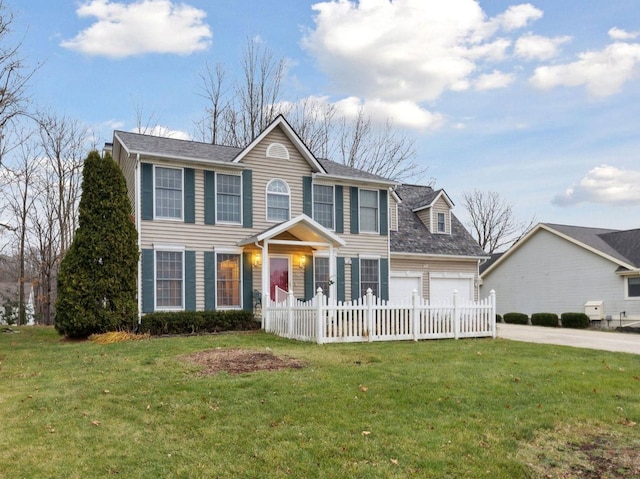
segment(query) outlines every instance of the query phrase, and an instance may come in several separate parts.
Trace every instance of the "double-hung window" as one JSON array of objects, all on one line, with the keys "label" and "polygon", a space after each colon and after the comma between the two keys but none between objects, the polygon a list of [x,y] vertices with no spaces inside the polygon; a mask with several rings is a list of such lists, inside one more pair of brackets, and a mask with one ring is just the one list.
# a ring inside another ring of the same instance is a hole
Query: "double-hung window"
[{"label": "double-hung window", "polygon": [[445,217],[445,213],[439,212],[437,214],[437,232],[440,233],[445,233],[446,231]]},{"label": "double-hung window", "polygon": [[216,260],[217,306],[224,308],[233,308],[241,306],[241,258],[240,254],[216,253]]},{"label": "double-hung window", "polygon": [[379,264],[379,259],[360,259],[360,278],[361,294],[364,298],[368,289],[371,289],[374,296],[379,296],[379,285],[380,281]]},{"label": "double-hung window", "polygon": [[314,282],[315,286],[314,295],[318,287],[322,288],[323,293],[328,297],[329,295],[331,283],[330,274],[330,266],[328,257],[314,257]]},{"label": "double-hung window", "polygon": [[313,185],[313,219],[328,229],[334,229],[334,187],[325,185]]},{"label": "double-hung window", "polygon": [[287,221],[290,217],[290,191],[286,181],[279,179],[272,179],[267,186],[267,221]]},{"label": "double-hung window", "polygon": [[184,251],[155,251],[156,269],[156,309],[183,309],[184,287]]},{"label": "double-hung window", "polygon": [[155,217],[160,218],[169,218],[178,219],[182,218],[182,201],[183,195],[182,190],[183,188],[182,169],[159,167],[155,167]]},{"label": "double-hung window", "polygon": [[640,299],[640,278],[636,277],[627,277],[627,298],[635,298]]},{"label": "double-hung window", "polygon": [[379,216],[378,212],[379,208],[378,192],[374,190],[360,190],[360,231],[365,232],[373,232],[377,233],[379,230]]},{"label": "double-hung window", "polygon": [[216,175],[216,220],[220,222],[233,223],[241,223],[241,177],[237,175],[219,174]]}]

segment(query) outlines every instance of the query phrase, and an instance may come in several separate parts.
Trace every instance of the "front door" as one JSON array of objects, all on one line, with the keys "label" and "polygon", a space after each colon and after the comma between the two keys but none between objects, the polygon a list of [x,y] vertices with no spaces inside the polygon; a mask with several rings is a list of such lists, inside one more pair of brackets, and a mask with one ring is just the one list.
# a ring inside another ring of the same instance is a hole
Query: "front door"
[{"label": "front door", "polygon": [[277,302],[282,302],[286,300],[286,296],[289,289],[289,258],[285,257],[270,257],[269,260],[270,282],[270,299]]}]

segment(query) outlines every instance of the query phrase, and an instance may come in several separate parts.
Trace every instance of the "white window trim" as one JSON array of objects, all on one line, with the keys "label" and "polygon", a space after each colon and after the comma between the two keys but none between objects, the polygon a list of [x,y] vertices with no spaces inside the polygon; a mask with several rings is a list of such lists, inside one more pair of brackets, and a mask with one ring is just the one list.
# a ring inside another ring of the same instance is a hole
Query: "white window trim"
[{"label": "white window trim", "polygon": [[[242,175],[235,174],[231,173],[215,172],[214,194],[215,200],[215,216],[216,224],[242,225],[243,221],[243,200],[244,196],[243,187],[243,182]],[[219,175],[231,176],[235,176],[240,178],[240,208],[239,221],[232,221],[220,220],[218,217],[218,183],[217,183]]]},{"label": "white window trim", "polygon": [[[214,247],[215,259],[214,258],[215,269],[214,274],[216,291],[215,298],[215,306],[216,310],[241,310],[244,304],[243,291],[244,278],[243,277],[243,262],[244,260],[241,248],[227,247]],[[220,306],[218,302],[219,300],[219,295],[217,294],[218,280],[218,254],[231,254],[238,255],[240,260],[239,304],[238,306]]]},{"label": "white window trim", "polygon": [[[184,212],[185,208],[184,199],[184,180],[185,182],[184,168],[180,167],[172,166],[159,165],[153,164],[153,220],[162,220],[180,222],[184,222]],[[181,210],[180,217],[174,217],[160,216],[156,214],[156,201],[157,197],[156,190],[157,192],[156,181],[156,168],[179,170],[181,171]]]},{"label": "white window trim", "polygon": [[[284,179],[278,178],[273,178],[268,181],[265,190],[265,220],[270,223],[281,223],[284,221],[289,221],[291,218],[291,189],[288,183]],[[285,220],[279,220],[269,219],[269,203],[268,198],[269,194],[284,196],[286,195],[282,193],[273,192],[269,193],[269,186],[276,181],[280,181],[284,183],[287,189],[288,207],[288,218]]]},{"label": "white window trim", "polygon": [[[358,216],[359,234],[380,234],[380,193],[378,190],[365,188],[358,188]],[[376,231],[370,230],[363,230],[362,227],[361,212],[362,208],[361,191],[370,191],[376,193],[377,201],[377,210]]]},{"label": "white window trim", "polygon": [[[377,283],[378,287],[378,296],[380,295],[381,279],[381,267],[380,269],[381,257],[378,255],[373,255],[361,254],[358,256],[359,260],[359,265],[358,269],[360,290],[363,295],[362,288],[362,260],[373,260],[377,261],[377,271],[378,279]],[[366,291],[363,293],[366,294]]]},{"label": "white window trim", "polygon": [[312,183],[311,193],[312,199],[311,197],[312,209],[312,217],[316,222],[315,215],[315,196],[314,194],[315,190],[315,186],[331,187],[332,191],[332,199],[333,197],[332,205],[333,211],[332,220],[332,224],[330,227],[322,226],[326,228],[331,231],[335,231],[336,219],[336,200],[335,185],[324,184],[320,183]]},{"label": "white window trim", "polygon": [[[154,311],[184,311],[185,309],[185,254],[185,247],[181,245],[161,244],[153,244],[154,252]],[[181,302],[182,306],[178,307],[158,306],[157,301],[157,252],[182,252],[182,275]]]},{"label": "white window trim", "polygon": [[629,286],[628,282],[629,278],[638,279],[638,276],[625,276],[624,284],[624,288],[625,300],[632,301],[640,301],[640,296],[629,296]]}]

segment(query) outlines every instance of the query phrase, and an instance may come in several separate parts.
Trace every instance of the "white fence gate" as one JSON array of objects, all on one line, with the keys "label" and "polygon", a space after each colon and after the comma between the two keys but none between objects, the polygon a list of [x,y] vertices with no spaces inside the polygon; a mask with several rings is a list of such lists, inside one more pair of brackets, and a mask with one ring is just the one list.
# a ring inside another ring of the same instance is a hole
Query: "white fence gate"
[{"label": "white fence gate", "polygon": [[296,300],[290,290],[287,300],[279,303],[268,301],[263,311],[263,328],[267,331],[283,337],[306,341],[314,341],[319,343],[382,341],[478,337],[496,337],[496,306],[495,293],[492,289],[489,297],[478,302],[459,304],[457,292],[454,291],[451,303],[431,304],[419,297],[415,290],[411,302],[393,304],[375,297],[369,288],[366,296],[355,301],[343,302],[330,301],[319,288],[313,300],[305,302]]}]

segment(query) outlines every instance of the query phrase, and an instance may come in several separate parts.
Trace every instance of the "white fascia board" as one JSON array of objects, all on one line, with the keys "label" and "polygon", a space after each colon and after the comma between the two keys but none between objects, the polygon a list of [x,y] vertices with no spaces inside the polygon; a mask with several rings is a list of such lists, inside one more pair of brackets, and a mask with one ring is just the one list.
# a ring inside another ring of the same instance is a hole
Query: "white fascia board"
[{"label": "white fascia board", "polygon": [[391,188],[399,185],[401,183],[394,182],[390,180],[380,180],[363,178],[342,176],[340,175],[334,175],[323,173],[313,173],[312,176],[314,178],[325,179],[350,183],[354,186],[365,184],[380,186]]}]

